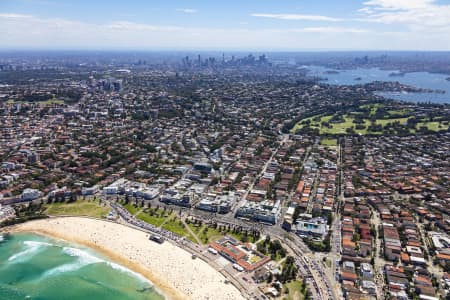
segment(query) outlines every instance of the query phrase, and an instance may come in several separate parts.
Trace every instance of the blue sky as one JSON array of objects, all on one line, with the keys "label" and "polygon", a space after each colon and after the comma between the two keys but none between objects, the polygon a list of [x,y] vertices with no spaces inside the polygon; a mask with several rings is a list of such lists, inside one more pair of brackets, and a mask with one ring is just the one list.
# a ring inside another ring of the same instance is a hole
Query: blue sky
[{"label": "blue sky", "polygon": [[198,1],[190,0],[167,1],[157,0],[130,0],[126,1],[106,0],[0,0],[0,49],[88,49],[181,50],[254,50],[271,51],[332,50],[450,50],[450,0],[256,0]]}]

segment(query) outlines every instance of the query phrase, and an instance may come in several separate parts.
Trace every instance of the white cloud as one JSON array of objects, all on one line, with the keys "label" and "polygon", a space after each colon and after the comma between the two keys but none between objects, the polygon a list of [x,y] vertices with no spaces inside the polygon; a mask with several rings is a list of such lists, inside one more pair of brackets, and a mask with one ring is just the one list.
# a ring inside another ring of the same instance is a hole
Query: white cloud
[{"label": "white cloud", "polygon": [[34,16],[22,14],[10,13],[0,13],[0,18],[11,19],[18,19],[31,18]]},{"label": "white cloud", "polygon": [[372,0],[364,2],[364,5],[369,6],[378,6],[384,9],[391,10],[401,10],[418,9],[422,9],[428,7],[428,6],[433,4],[434,0]]},{"label": "white cloud", "polygon": [[364,15],[364,17],[358,21],[364,21],[388,24],[401,24],[408,25],[412,29],[428,27],[431,29],[450,25],[450,5],[445,5],[437,4],[435,0],[371,0],[363,3],[364,7],[358,11]]},{"label": "white cloud", "polygon": [[198,11],[197,9],[187,8],[179,8],[181,9],[177,9],[177,11],[189,14],[197,13]]},{"label": "white cloud", "polygon": [[370,32],[369,30],[357,28],[343,27],[331,27],[325,26],[327,27],[308,27],[296,30],[293,31],[297,31],[313,33],[333,33],[337,34],[342,33],[353,33],[357,34],[362,33],[366,33]]},{"label": "white cloud", "polygon": [[145,24],[126,21],[117,21],[106,23],[92,23],[56,18],[45,19],[34,16],[11,13],[0,13],[0,28],[1,44],[0,48],[21,49],[125,49],[176,49],[181,50],[194,49],[249,50],[268,51],[273,50],[332,49],[351,50],[349,49],[394,50],[414,49],[421,50],[450,50],[450,46],[448,42],[448,32],[442,26],[441,31],[425,35],[418,31],[408,35],[394,32],[390,35],[354,27],[334,27],[330,26],[298,28],[284,27],[266,29],[243,26],[216,28],[209,28],[181,26]]},{"label": "white cloud", "polygon": [[171,26],[157,26],[137,23],[125,21],[116,21],[118,22],[113,22],[105,26],[110,29],[122,31],[175,31],[183,29],[181,28],[183,27]]},{"label": "white cloud", "polygon": [[260,13],[252,13],[251,16],[255,17],[268,18],[286,20],[294,20],[315,21],[320,21],[337,22],[342,21],[341,19],[324,16],[318,15],[312,15],[290,14],[280,14]]}]

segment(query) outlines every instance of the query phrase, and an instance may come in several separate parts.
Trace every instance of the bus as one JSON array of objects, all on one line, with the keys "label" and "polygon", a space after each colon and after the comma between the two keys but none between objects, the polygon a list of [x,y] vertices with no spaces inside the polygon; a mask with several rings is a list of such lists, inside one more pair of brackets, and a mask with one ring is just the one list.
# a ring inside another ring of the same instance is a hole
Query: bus
[{"label": "bus", "polygon": [[240,272],[244,271],[244,268],[241,266],[235,263],[233,264],[233,268]]},{"label": "bus", "polygon": [[213,253],[211,254],[217,255],[218,253],[218,251],[211,247],[209,247],[208,250],[208,252]]}]

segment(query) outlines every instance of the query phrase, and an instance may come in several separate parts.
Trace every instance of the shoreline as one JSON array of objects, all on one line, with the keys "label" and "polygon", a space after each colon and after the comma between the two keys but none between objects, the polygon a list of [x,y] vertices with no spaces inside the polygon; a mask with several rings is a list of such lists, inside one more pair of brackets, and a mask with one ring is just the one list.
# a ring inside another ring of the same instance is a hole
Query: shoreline
[{"label": "shoreline", "polygon": [[[98,252],[107,258],[141,275],[149,280],[155,291],[167,299],[177,300],[186,299],[244,299],[239,290],[232,285],[225,283],[225,277],[219,272],[202,260],[193,260],[189,252],[167,241],[162,244],[151,243],[148,239],[148,234],[121,224],[97,219],[78,217],[63,217],[39,220],[35,220],[0,229],[0,232],[20,233],[25,232],[38,234],[85,246]],[[225,290],[229,291],[226,297],[221,298],[224,294]],[[110,238],[114,231],[116,238]]]},{"label": "shoreline", "polygon": [[171,287],[166,286],[166,284],[146,270],[135,263],[121,256],[94,243],[88,241],[82,240],[66,235],[57,233],[43,229],[23,229],[19,226],[26,223],[21,224],[17,224],[6,228],[11,230],[0,230],[0,232],[7,232],[12,234],[17,233],[30,233],[48,237],[56,240],[60,240],[65,242],[77,244],[94,250],[113,262],[117,263],[143,276],[150,283],[157,293],[162,295],[166,300],[176,300],[187,299],[186,297]]},{"label": "shoreline", "polygon": [[15,228],[9,232],[13,234],[16,233],[29,233],[43,236],[68,243],[83,246],[91,249],[100,254],[112,262],[117,263],[126,268],[144,277],[151,285],[158,294],[162,295],[165,299],[169,300],[173,300],[186,299],[181,295],[175,295],[179,292],[170,288],[166,288],[163,283],[159,283],[160,280],[153,278],[152,275],[147,274],[148,272],[141,267],[132,262],[97,245],[89,242],[79,240],[65,235],[57,234],[44,230],[31,230],[25,229]]}]

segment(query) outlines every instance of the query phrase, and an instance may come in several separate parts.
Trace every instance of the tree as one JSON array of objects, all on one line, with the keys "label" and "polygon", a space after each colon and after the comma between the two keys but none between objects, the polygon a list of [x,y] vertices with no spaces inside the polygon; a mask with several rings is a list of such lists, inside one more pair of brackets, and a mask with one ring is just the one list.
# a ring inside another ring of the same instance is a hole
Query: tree
[{"label": "tree", "polygon": [[245,235],[242,235],[240,240],[242,241],[240,242],[247,243],[249,239],[248,238],[247,234],[243,234]]},{"label": "tree", "polygon": [[273,278],[273,274],[271,273],[269,273],[269,276],[267,278],[267,283],[270,284],[272,282]]}]

